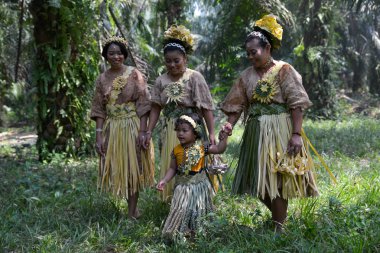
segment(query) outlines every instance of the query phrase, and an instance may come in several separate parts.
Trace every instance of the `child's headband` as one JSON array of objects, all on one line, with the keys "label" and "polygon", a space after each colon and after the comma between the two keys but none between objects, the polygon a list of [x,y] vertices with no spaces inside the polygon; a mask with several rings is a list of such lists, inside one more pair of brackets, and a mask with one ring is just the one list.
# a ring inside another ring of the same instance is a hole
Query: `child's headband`
[{"label": "child's headband", "polygon": [[184,120],[191,124],[195,130],[196,128],[197,130],[197,125],[195,121],[190,117],[186,115],[182,115],[181,117],[180,115],[180,119]]}]

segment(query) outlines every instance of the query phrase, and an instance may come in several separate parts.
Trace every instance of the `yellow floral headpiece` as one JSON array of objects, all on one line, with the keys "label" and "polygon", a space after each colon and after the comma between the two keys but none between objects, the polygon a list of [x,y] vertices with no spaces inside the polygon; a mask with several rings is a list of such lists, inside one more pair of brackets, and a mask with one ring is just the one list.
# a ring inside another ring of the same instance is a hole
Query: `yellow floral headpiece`
[{"label": "yellow floral headpiece", "polygon": [[273,41],[273,47],[276,49],[280,47],[283,33],[283,29],[281,25],[277,23],[276,17],[273,15],[265,15],[260,19],[254,22],[254,28],[258,28],[266,31],[271,34],[271,38]]},{"label": "yellow floral headpiece", "polygon": [[189,29],[182,25],[171,25],[168,30],[164,32],[164,43],[166,44],[170,43],[170,40],[178,40],[182,42],[184,47],[185,48],[187,53],[191,53],[194,43],[194,39]]},{"label": "yellow floral headpiece", "polygon": [[180,119],[184,120],[191,124],[195,130],[197,128],[197,124],[196,123],[192,118],[186,115],[182,115],[181,117],[180,115]]},{"label": "yellow floral headpiece", "polygon": [[110,44],[114,42],[118,42],[124,44],[127,49],[128,47],[128,41],[125,39],[121,37],[117,36],[114,36],[110,37],[104,40],[103,45],[106,46],[108,44]]}]

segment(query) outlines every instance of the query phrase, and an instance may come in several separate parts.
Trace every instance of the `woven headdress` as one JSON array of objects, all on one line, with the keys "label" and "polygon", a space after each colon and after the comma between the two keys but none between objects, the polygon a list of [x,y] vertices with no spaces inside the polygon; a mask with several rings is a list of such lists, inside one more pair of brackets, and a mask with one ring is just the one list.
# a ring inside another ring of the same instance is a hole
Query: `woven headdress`
[{"label": "woven headdress", "polygon": [[265,15],[260,19],[254,22],[254,30],[263,30],[269,33],[270,34],[274,49],[278,49],[281,45],[283,30],[283,29],[281,25],[277,23],[276,17],[273,15]]},{"label": "woven headdress", "polygon": [[170,43],[170,46],[174,46],[177,47],[185,53],[190,53],[193,51],[194,39],[189,29],[182,25],[176,26],[178,25],[171,25],[168,30],[164,32],[164,50]]},{"label": "woven headdress", "polygon": [[125,45],[126,48],[128,48],[128,41],[125,39],[121,37],[115,36],[113,36],[108,38],[103,41],[103,45],[106,46],[108,44],[110,44],[114,42],[118,42]]}]

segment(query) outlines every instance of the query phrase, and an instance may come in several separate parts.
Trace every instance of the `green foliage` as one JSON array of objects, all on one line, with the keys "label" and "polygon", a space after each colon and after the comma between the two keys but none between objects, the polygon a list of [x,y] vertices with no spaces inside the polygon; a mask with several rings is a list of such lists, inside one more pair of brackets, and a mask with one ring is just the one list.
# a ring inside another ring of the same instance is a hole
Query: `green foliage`
[{"label": "green foliage", "polygon": [[[312,142],[319,151],[329,154],[343,155],[349,157],[355,158],[356,157],[370,157],[375,156],[380,153],[380,132],[377,131],[380,121],[363,117],[351,117],[333,121],[334,120],[315,121],[307,120],[304,125],[304,128],[308,136],[312,141]],[[346,145],[348,139],[353,145]]]},{"label": "green foliage", "polygon": [[[25,252],[271,252],[276,251],[299,252],[376,252],[380,250],[378,221],[380,217],[380,163],[378,135],[380,126],[377,119],[349,117],[338,121],[305,121],[305,129],[312,142],[323,155],[338,180],[338,185],[333,185],[323,167],[317,170],[319,189],[322,195],[317,198],[290,200],[289,215],[284,234],[275,235],[270,220],[270,214],[256,198],[230,195],[231,180],[225,180],[227,191],[216,195],[215,199],[216,212],[211,216],[213,221],[205,220],[204,227],[199,230],[194,241],[183,238],[171,244],[164,241],[160,236],[161,228],[168,211],[168,206],[160,202],[154,189],[150,189],[140,194],[139,206],[143,216],[136,222],[126,219],[127,203],[96,191],[97,159],[91,157],[76,161],[57,156],[48,164],[37,163],[37,153],[36,149],[19,149],[17,155],[12,147],[1,147],[0,152],[0,177],[2,181],[0,188],[0,216],[4,218],[0,226],[0,248],[6,251]],[[226,156],[229,157],[238,145],[243,128],[236,125]]]},{"label": "green foliage", "polygon": [[[63,152],[71,156],[84,152],[88,152],[92,143],[91,132],[91,125],[88,116],[89,105],[91,101],[94,81],[98,73],[99,50],[95,35],[98,30],[96,18],[96,6],[93,1],[72,1],[46,2],[40,3],[33,1],[31,7],[35,24],[36,43],[38,48],[34,72],[34,82],[38,90],[38,114],[37,129],[39,137],[38,142],[38,148],[41,160],[48,159],[51,152]],[[41,35],[42,30],[48,31],[47,35]],[[44,25],[40,25],[41,21],[47,22]],[[55,27],[57,21],[59,26]],[[53,20],[47,21],[46,18]],[[84,34],[83,27],[86,29]]]},{"label": "green foliage", "polygon": [[[22,81],[15,83],[12,82],[9,89],[5,93],[4,98],[7,104],[3,106],[4,112],[4,120],[6,124],[22,123],[26,123],[30,124],[34,121],[34,117],[36,113],[35,107],[36,95],[36,89],[29,86],[29,84]],[[5,80],[2,84],[5,85]]]},{"label": "green foliage", "polygon": [[245,57],[244,42],[247,35],[252,29],[252,22],[265,14],[270,12],[276,15],[280,18],[282,25],[293,27],[293,19],[292,15],[286,8],[284,4],[276,0],[270,1],[254,1],[241,0],[237,1],[204,1],[204,4],[196,4],[201,15],[195,17],[192,21],[193,31],[199,35],[199,45],[196,52],[196,56],[203,58],[201,69],[205,76],[207,81],[212,83],[212,93],[223,98],[229,90],[234,80],[243,69],[249,66],[249,64]]},{"label": "green foliage", "polygon": [[305,24],[299,27],[298,37],[295,41],[302,41],[293,50],[294,65],[303,77],[303,84],[313,104],[311,111],[310,116],[316,118],[330,118],[335,117],[337,113],[336,94],[336,88],[341,85],[341,77],[340,75],[343,70],[343,60],[339,55],[339,51],[337,48],[337,42],[339,35],[336,28],[340,26],[343,20],[333,2],[324,1],[316,2],[318,1],[305,2],[299,6],[298,12],[301,13],[298,22]]},{"label": "green foliage", "polygon": [[[30,51],[30,43],[24,41],[22,44],[20,60],[23,64],[19,64],[18,77],[19,82],[15,83],[15,71],[17,48],[17,41],[19,36],[18,32],[19,26],[19,3],[14,1],[2,1],[0,4],[0,52],[1,56],[0,61],[0,126],[7,126],[16,124],[21,122],[24,123],[33,119],[34,113],[30,98],[34,94],[33,89],[26,80],[28,76],[28,71],[30,60],[27,56]],[[23,23],[27,26],[23,29],[22,35],[24,38],[30,36],[30,27],[27,27],[28,22],[26,17],[29,12],[25,11]],[[15,87],[23,87],[23,90],[19,90],[16,98],[14,95]]]},{"label": "green foliage", "polygon": [[[123,33],[131,43],[131,49],[149,63],[150,83],[165,70],[162,59],[162,34],[170,23],[179,23],[187,25],[197,37],[197,50],[189,59],[189,67],[202,71],[209,83],[216,103],[223,99],[240,71],[249,66],[242,45],[253,21],[268,12],[277,15],[284,28],[283,46],[274,56],[289,62],[302,74],[305,86],[314,104],[309,113],[312,118],[332,118],[340,116],[336,102],[336,89],[379,93],[379,40],[378,30],[380,6],[377,0],[366,1],[346,0],[334,1],[256,0],[220,1],[156,0],[142,1],[120,0],[105,1],[41,0],[26,0],[22,36],[23,41],[18,84],[13,83],[19,23],[20,7],[18,1],[1,1],[0,6],[0,119],[0,124],[38,119],[39,149],[42,159],[49,157],[51,152],[62,152],[71,156],[89,152],[93,132],[87,116],[94,81],[100,64],[99,43],[104,34]],[[41,22],[33,24],[31,14],[41,14]],[[111,8],[119,22],[121,32],[110,12]],[[24,88],[18,90],[17,97],[14,91],[15,87]],[[31,70],[31,60],[35,63],[35,69]]]}]

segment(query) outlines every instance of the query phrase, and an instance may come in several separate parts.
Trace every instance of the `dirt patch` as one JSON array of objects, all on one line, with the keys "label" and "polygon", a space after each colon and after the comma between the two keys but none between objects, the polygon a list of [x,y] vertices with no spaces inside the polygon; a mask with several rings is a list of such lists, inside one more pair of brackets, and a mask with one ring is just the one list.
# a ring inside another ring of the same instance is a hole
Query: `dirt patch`
[{"label": "dirt patch", "polygon": [[19,128],[7,128],[5,132],[0,132],[0,146],[22,147],[29,147],[35,145],[37,140],[37,136],[36,132]]}]

